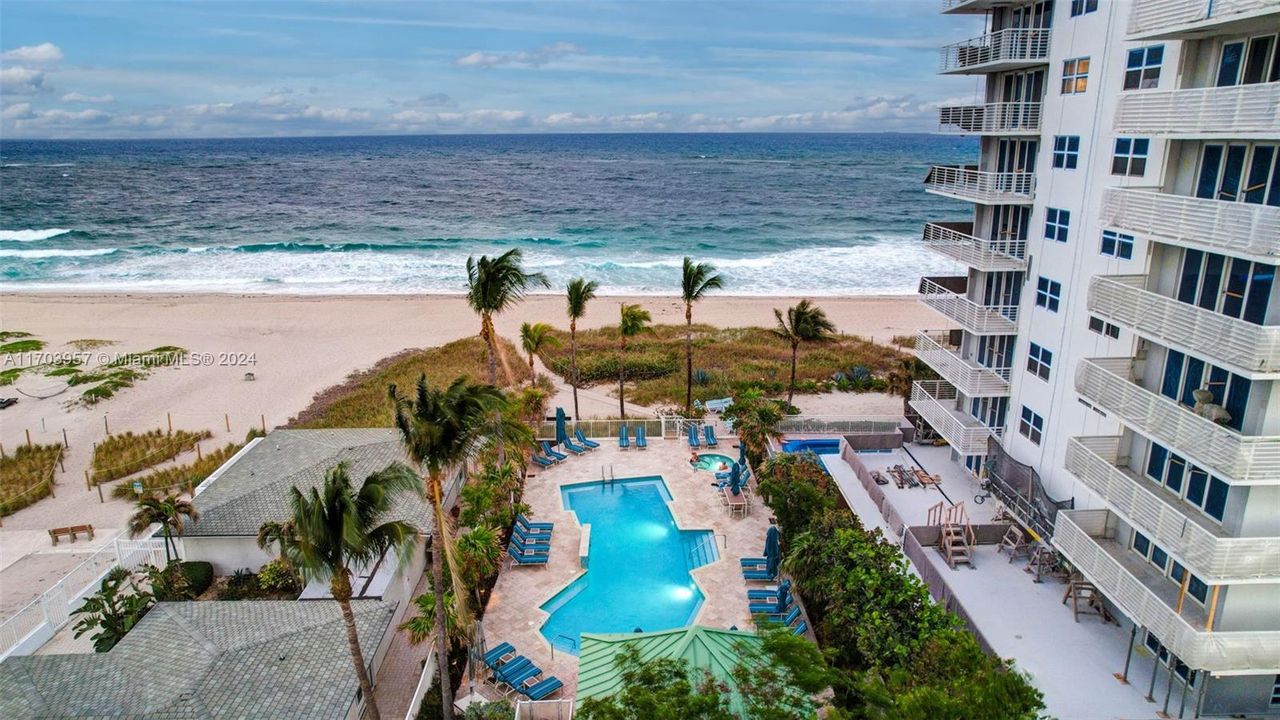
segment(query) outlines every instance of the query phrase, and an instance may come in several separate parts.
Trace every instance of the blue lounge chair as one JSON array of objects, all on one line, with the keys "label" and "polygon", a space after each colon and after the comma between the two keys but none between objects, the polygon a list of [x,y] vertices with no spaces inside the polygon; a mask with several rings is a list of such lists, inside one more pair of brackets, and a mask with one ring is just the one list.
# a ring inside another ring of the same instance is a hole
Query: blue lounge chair
[{"label": "blue lounge chair", "polygon": [[530,545],[535,544],[546,545],[550,543],[551,536],[547,533],[530,533],[517,525],[513,526],[512,539],[517,539],[523,544]]},{"label": "blue lounge chair", "polygon": [[549,545],[528,544],[521,542],[519,538],[513,537],[510,544],[522,557],[532,557],[538,555],[549,555],[550,549]]},{"label": "blue lounge chair", "polygon": [[578,442],[583,446],[589,449],[595,449],[600,447],[600,443],[594,441],[586,437],[581,429],[575,429],[575,436]]},{"label": "blue lounge chair", "polygon": [[507,678],[518,674],[533,666],[532,661],[525,656],[521,655],[495,669],[493,675],[496,680],[503,682],[507,682]]},{"label": "blue lounge chair", "polygon": [[690,448],[697,449],[701,447],[701,445],[697,431],[697,427],[693,425],[688,425],[687,432],[688,443]]},{"label": "blue lounge chair", "polygon": [[791,588],[790,582],[784,580],[777,588],[765,589],[748,589],[747,594],[749,600],[761,600],[768,599],[775,600],[780,594],[784,594],[789,592]]},{"label": "blue lounge chair", "polygon": [[770,573],[765,569],[752,569],[742,568],[742,575],[745,581],[752,582],[771,582],[776,581],[776,574]]},{"label": "blue lounge chair", "polygon": [[523,513],[517,515],[516,521],[516,525],[522,529],[527,534],[550,534],[554,528],[554,523],[548,522],[534,522],[529,520]]},{"label": "blue lounge chair", "polygon": [[750,568],[763,567],[767,565],[767,558],[761,557],[755,557],[751,558],[744,558],[740,559],[740,567],[745,569]]},{"label": "blue lounge chair", "polygon": [[536,453],[531,456],[531,461],[537,465],[544,468],[550,467],[556,463],[554,461]]},{"label": "blue lounge chair", "polygon": [[513,545],[509,545],[508,550],[508,554],[517,565],[524,566],[535,566],[539,565],[544,566],[549,562],[549,554],[542,554],[522,555]]},{"label": "blue lounge chair", "polygon": [[718,443],[713,426],[709,425],[705,425],[703,428],[704,433],[705,443],[708,448],[713,448],[718,447]]},{"label": "blue lounge chair", "polygon": [[554,449],[549,442],[544,440],[545,441],[541,441],[541,446],[545,455],[558,461],[562,461],[568,458],[568,456],[555,450]]},{"label": "blue lounge chair", "polygon": [[773,614],[768,615],[768,619],[789,627],[793,625],[800,617],[801,610],[798,606],[794,606],[789,613],[785,615]]},{"label": "blue lounge chair", "polygon": [[511,672],[502,674],[501,680],[512,688],[517,690],[523,686],[526,681],[541,675],[543,671],[531,662],[530,662]]},{"label": "blue lounge chair", "polygon": [[808,627],[806,622],[802,620],[793,630],[793,634],[798,636],[802,636],[808,631]]},{"label": "blue lounge chair", "polygon": [[586,448],[576,445],[570,440],[566,438],[562,445],[566,450],[575,455],[581,455],[587,452]]},{"label": "blue lounge chair", "polygon": [[622,424],[619,429],[618,442],[619,448],[622,450],[628,450],[631,445],[627,424]]},{"label": "blue lounge chair", "polygon": [[560,690],[564,685],[555,675],[544,679],[531,687],[520,690],[520,692],[530,699],[535,701],[543,699]]},{"label": "blue lounge chair", "polygon": [[509,642],[504,642],[485,653],[484,658],[484,662],[490,669],[494,669],[498,666],[513,659],[515,655],[515,648]]},{"label": "blue lounge chair", "polygon": [[[768,602],[749,603],[748,608],[749,612],[753,615],[762,614],[777,614],[779,604],[775,601],[766,601]],[[788,597],[784,606],[789,610],[792,600]]]},{"label": "blue lounge chair", "polygon": [[639,425],[636,430],[636,438],[635,445],[637,449],[647,449],[647,444],[646,427],[643,425]]}]

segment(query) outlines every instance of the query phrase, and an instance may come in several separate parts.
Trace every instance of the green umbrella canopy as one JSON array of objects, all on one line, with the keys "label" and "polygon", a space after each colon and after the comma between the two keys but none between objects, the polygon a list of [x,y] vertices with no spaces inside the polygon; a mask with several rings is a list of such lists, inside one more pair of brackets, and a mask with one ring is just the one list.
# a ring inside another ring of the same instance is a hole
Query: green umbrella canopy
[{"label": "green umbrella canopy", "polygon": [[621,677],[614,658],[628,647],[637,648],[642,661],[660,658],[683,659],[693,670],[705,670],[718,682],[730,688],[730,708],[737,715],[745,717],[745,712],[732,675],[733,670],[742,658],[741,645],[759,646],[762,640],[753,633],[694,626],[659,632],[607,634],[582,633],[581,641],[577,695],[578,699],[609,696],[621,689]]}]

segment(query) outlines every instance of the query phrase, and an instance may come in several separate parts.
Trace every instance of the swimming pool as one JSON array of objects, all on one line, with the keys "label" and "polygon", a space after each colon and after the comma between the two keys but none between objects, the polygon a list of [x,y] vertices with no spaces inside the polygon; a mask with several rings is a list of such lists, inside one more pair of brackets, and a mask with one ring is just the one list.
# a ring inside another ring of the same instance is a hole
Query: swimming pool
[{"label": "swimming pool", "polygon": [[726,470],[732,467],[734,459],[725,455],[714,453],[701,453],[698,462],[691,465],[696,469],[710,471],[720,471],[722,464]]},{"label": "swimming pool", "polygon": [[596,482],[568,485],[560,489],[565,508],[576,513],[579,522],[592,525],[588,570],[540,607],[550,615],[540,632],[558,650],[577,654],[581,632],[631,632],[639,628],[647,632],[683,627],[692,623],[705,597],[689,575],[691,570],[719,559],[713,533],[705,530],[679,530],[667,506],[671,496],[661,476],[613,481],[607,484]]},{"label": "swimming pool", "polygon": [[790,453],[795,452],[810,451],[820,455],[827,454],[838,454],[840,451],[840,439],[836,438],[834,439],[801,439],[785,441],[782,446],[784,451]]}]

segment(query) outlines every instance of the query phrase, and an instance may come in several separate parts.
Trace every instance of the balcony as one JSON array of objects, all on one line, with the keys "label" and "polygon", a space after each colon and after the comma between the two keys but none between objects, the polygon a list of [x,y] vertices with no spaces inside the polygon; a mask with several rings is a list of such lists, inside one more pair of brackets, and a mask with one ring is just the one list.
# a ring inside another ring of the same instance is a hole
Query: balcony
[{"label": "balcony", "polygon": [[1021,69],[1046,64],[1051,30],[1047,28],[1008,28],[945,46],[940,49],[939,72],[943,74],[982,74]]},{"label": "balcony", "polygon": [[1016,335],[1018,307],[1014,305],[989,306],[979,304],[966,297],[968,278],[960,277],[922,277],[919,289],[921,300],[924,304],[960,325],[966,330],[977,335]]},{"label": "balcony", "polygon": [[986,455],[989,437],[999,437],[1001,430],[989,427],[956,407],[958,397],[956,388],[945,381],[917,381],[913,383],[910,405],[923,419],[961,455]]},{"label": "balcony", "polygon": [[1009,395],[1009,369],[990,369],[962,356],[960,348],[950,344],[947,334],[933,334],[922,332],[916,336],[916,348],[917,356],[967,397],[989,397]]},{"label": "balcony", "polygon": [[1122,93],[1113,125],[1116,132],[1163,136],[1173,138],[1227,138],[1238,139],[1275,137],[1280,131],[1280,82],[1224,87],[1213,87]]},{"label": "balcony", "polygon": [[1280,436],[1247,436],[1199,416],[1183,405],[1143,387],[1132,380],[1132,358],[1081,359],[1076,369],[1075,388],[1078,393],[1137,432],[1168,446],[1229,483],[1248,485],[1280,485]]},{"label": "balcony", "polygon": [[1196,575],[1207,582],[1244,581],[1275,577],[1280,571],[1280,537],[1231,537],[1205,516],[1153,482],[1139,477],[1119,461],[1120,437],[1077,437],[1069,439],[1064,467],[1087,487],[1106,501],[1114,512],[1174,555]]},{"label": "balcony", "polygon": [[[1052,543],[1067,561],[1137,624],[1153,632],[1171,652],[1192,668],[1222,673],[1243,672],[1280,667],[1280,631],[1213,631],[1203,608],[1193,598],[1178,602],[1179,587],[1114,540],[1115,519],[1107,510],[1066,510],[1058,513]],[[1211,591],[1209,607],[1216,607],[1217,589]]]},{"label": "balcony", "polygon": [[1013,7],[1032,4],[1036,0],[942,0],[942,14],[983,14],[989,12],[993,9],[1003,7]]},{"label": "balcony", "polygon": [[1126,276],[1096,276],[1091,280],[1088,292],[1087,306],[1090,311],[1112,322],[1132,329],[1142,336],[1183,351],[1192,353],[1242,371],[1246,374],[1280,372],[1280,327],[1258,325],[1218,313],[1146,290],[1147,276],[1130,275]]},{"label": "balcony", "polygon": [[925,180],[926,192],[956,199],[989,205],[1008,204],[1032,204],[1034,197],[1034,172],[991,172],[979,171],[976,166],[932,166]]},{"label": "balcony", "polygon": [[1038,135],[1041,127],[1041,102],[1001,102],[976,105],[944,106],[939,108],[939,131],[945,133],[996,135]]},{"label": "balcony", "polygon": [[1274,24],[1268,26],[1268,16],[1280,13],[1280,0],[1134,0],[1127,30],[1129,40],[1172,39],[1186,39],[1224,33],[1241,34],[1256,29],[1261,30],[1274,29]]},{"label": "balcony", "polygon": [[971,234],[973,224],[969,222],[937,222],[925,224],[923,239],[927,248],[976,269],[988,272],[999,271],[1021,271],[1026,269],[1025,255],[1026,243],[1022,240],[985,240]]},{"label": "balcony", "polygon": [[1197,198],[1166,193],[1150,188],[1108,188],[1105,193],[1101,219],[1104,225],[1143,236],[1149,239],[1169,244],[1242,256],[1273,263],[1280,257],[1280,207]]}]

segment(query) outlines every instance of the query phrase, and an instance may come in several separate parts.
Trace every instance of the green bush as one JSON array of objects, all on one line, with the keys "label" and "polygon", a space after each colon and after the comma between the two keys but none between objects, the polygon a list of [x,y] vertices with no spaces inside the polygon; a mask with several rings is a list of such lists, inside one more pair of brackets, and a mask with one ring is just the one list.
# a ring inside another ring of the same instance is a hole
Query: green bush
[{"label": "green bush", "polygon": [[269,591],[282,591],[296,589],[301,581],[291,567],[282,560],[277,558],[263,565],[258,572],[258,584],[261,589]]},{"label": "green bush", "polygon": [[181,563],[182,572],[186,576],[191,594],[197,596],[203,594],[212,584],[214,573],[211,563],[202,561],[185,561]]},{"label": "green bush", "polygon": [[257,576],[246,569],[236,570],[228,580],[225,590],[219,599],[231,601],[250,599],[258,596],[260,591]]},{"label": "green bush", "polygon": [[[619,374],[619,365],[621,361],[623,374],[628,381],[650,380],[671,375],[679,369],[679,359],[676,354],[662,351],[638,351],[629,349],[625,357],[621,356],[617,351],[600,353],[579,357],[579,370],[582,383],[586,385],[604,382],[616,382]],[[571,372],[571,367],[568,357],[555,357],[549,367],[554,372],[563,377],[568,377]]]}]

